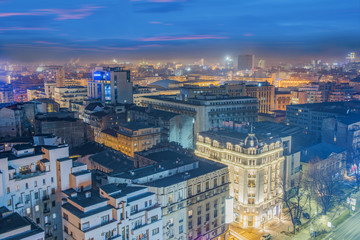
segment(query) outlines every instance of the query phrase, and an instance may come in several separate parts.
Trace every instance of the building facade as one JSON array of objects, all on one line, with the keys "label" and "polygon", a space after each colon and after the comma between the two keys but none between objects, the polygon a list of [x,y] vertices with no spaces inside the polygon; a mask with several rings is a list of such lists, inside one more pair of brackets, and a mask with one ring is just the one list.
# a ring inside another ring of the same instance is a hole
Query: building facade
[{"label": "building facade", "polygon": [[162,227],[161,208],[157,203],[154,193],[150,193],[146,187],[140,187],[128,186],[124,184],[119,185],[115,184],[102,185],[99,190],[87,190],[80,192],[71,190],[63,192],[67,199],[66,203],[62,205],[64,239],[89,239],[93,240],[98,239],[127,240],[143,240],[147,239],[162,240]]},{"label": "building facade", "polygon": [[229,97],[201,96],[196,99],[190,99],[187,101],[180,101],[170,97],[166,97],[162,96],[158,97],[142,97],[140,105],[146,107],[150,106],[155,109],[165,111],[172,112],[192,117],[194,118],[194,131],[195,133],[221,127],[223,121],[255,122],[257,118],[257,99],[250,97],[239,97],[233,98]]},{"label": "building facade", "polygon": [[258,112],[261,113],[268,113],[273,110],[274,110],[275,88],[273,85],[265,84],[259,84],[257,85],[247,85],[246,88],[246,92],[247,96],[257,98],[258,100]]},{"label": "building facade", "polygon": [[254,133],[244,134],[229,132],[209,132],[198,133],[198,139],[196,146],[195,154],[213,161],[225,164],[229,166],[230,195],[234,197],[234,221],[244,227],[261,227],[265,222],[281,215],[282,209],[282,179],[284,172],[283,166],[285,158],[283,155],[284,148],[279,138],[266,138],[258,139]]},{"label": "building facade", "polygon": [[163,235],[161,239],[197,239],[201,240],[210,239],[216,239],[227,231],[228,225],[232,219],[227,218],[233,215],[231,206],[232,200],[229,196],[229,189],[228,170],[225,165],[196,159],[175,151],[167,150],[155,152],[148,152],[141,156],[152,162],[157,162],[156,164],[143,167],[126,172],[112,175],[108,177],[108,182],[125,183],[148,187],[150,192],[155,193],[156,197],[159,201],[161,207],[163,223]]},{"label": "building facade", "polygon": [[15,145],[11,151],[0,153],[1,169],[0,188],[0,205],[5,206],[10,210],[18,213],[23,216],[29,217],[33,221],[44,229],[46,239],[58,240],[62,239],[61,224],[61,211],[59,203],[58,194],[57,174],[56,161],[69,156],[68,146],[35,147],[30,145]]},{"label": "building facade", "polygon": [[79,86],[70,86],[66,87],[56,87],[54,90],[54,100],[58,103],[59,103],[61,108],[69,108],[71,102],[79,102],[83,101],[87,99],[87,87]]},{"label": "building facade", "polygon": [[10,103],[14,102],[14,94],[12,85],[8,84],[1,84],[0,87],[0,103]]},{"label": "building facade", "polygon": [[88,97],[91,99],[99,99],[103,102],[114,104],[121,103],[133,103],[133,96],[132,83],[130,77],[130,70],[126,70],[120,67],[111,68],[105,67],[100,71],[95,71],[93,74],[93,79],[88,82]]},{"label": "building facade", "polygon": [[136,123],[129,124],[118,126],[118,129],[106,129],[101,132],[100,137],[96,139],[96,142],[103,144],[116,150],[120,151],[129,156],[133,157],[135,152],[147,150],[160,143],[161,136],[160,127],[153,127],[148,125]]}]

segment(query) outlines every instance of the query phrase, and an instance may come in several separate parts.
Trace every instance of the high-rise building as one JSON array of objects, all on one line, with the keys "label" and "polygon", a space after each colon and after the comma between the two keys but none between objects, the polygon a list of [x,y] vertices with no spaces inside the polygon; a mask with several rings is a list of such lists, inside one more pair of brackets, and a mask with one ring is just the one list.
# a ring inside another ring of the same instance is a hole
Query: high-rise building
[{"label": "high-rise building", "polygon": [[58,185],[57,178],[61,179],[65,182],[66,176],[59,176],[56,163],[60,159],[65,158],[69,156],[68,145],[56,146],[36,147],[26,144],[16,145],[9,151],[0,153],[0,171],[2,176],[0,179],[0,206],[5,206],[10,210],[24,216],[31,218],[35,223],[40,225],[45,231],[45,238],[53,238],[62,239],[62,235],[58,228],[61,229],[61,210],[58,202],[61,194],[58,190]]},{"label": "high-rise building", "polygon": [[64,67],[62,66],[46,66],[44,70],[43,71],[44,77],[44,81],[47,82],[54,82],[56,83],[56,87],[64,87],[65,81],[65,74]]},{"label": "high-rise building", "polygon": [[274,110],[275,92],[275,87],[265,82],[266,83],[261,83],[254,85],[247,85],[246,88],[246,92],[247,96],[257,98],[258,100],[258,112],[261,113],[269,113],[269,112]]},{"label": "high-rise building", "polygon": [[265,67],[265,60],[263,59],[259,59],[258,63],[258,67],[264,69]]},{"label": "high-rise building", "polygon": [[54,99],[52,98],[54,98],[56,83],[54,82],[45,82],[44,85],[44,89],[46,98]]},{"label": "high-rise building", "polygon": [[9,103],[14,102],[14,94],[12,85],[8,84],[1,84],[0,87],[0,103]]},{"label": "high-rise building", "polygon": [[246,55],[239,55],[238,58],[238,70],[252,70],[254,67],[254,60],[255,56],[253,55],[248,54]]},{"label": "high-rise building", "polygon": [[122,103],[132,103],[133,101],[132,83],[130,77],[130,70],[126,70],[120,67],[111,68],[105,67],[100,71],[95,71],[93,74],[93,79],[88,82],[88,98],[93,99],[100,99],[104,102],[113,104]]},{"label": "high-rise building", "polygon": [[56,87],[54,90],[54,100],[58,103],[59,103],[61,108],[69,108],[71,102],[81,102],[87,99],[87,88],[82,86],[69,86],[67,87]]}]

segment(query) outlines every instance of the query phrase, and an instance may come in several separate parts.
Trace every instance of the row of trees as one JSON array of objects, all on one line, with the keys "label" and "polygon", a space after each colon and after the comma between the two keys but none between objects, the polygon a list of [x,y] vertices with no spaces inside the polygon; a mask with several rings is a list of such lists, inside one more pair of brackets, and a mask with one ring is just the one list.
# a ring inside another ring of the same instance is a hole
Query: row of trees
[{"label": "row of trees", "polygon": [[[310,164],[307,170],[298,174],[292,185],[292,189],[289,191],[289,187],[282,183],[283,199],[284,208],[288,210],[293,226],[293,233],[296,234],[296,227],[303,212],[305,206],[308,205],[310,214],[311,212],[311,201],[315,200],[322,210],[322,214],[327,214],[329,210],[336,202],[341,200],[337,186],[342,176],[338,168],[320,168],[315,162],[314,164]],[[287,181],[283,181],[284,184]]]}]

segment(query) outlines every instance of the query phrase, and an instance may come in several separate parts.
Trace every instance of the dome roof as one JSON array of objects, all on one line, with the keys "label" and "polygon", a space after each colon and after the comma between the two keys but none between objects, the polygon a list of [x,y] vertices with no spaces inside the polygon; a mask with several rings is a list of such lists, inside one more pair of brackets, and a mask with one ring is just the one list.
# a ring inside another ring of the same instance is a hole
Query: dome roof
[{"label": "dome roof", "polygon": [[245,146],[246,148],[257,147],[259,144],[259,142],[254,133],[249,133],[245,140]]}]

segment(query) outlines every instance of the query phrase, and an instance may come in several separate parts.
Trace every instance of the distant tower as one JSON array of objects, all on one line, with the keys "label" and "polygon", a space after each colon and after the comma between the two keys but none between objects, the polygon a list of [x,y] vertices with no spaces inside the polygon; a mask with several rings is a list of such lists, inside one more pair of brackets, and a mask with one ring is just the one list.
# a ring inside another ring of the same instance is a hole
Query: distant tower
[{"label": "distant tower", "polygon": [[265,67],[265,60],[263,59],[259,59],[258,66],[259,68],[264,69]]},{"label": "distant tower", "polygon": [[130,70],[126,70],[121,67],[116,67],[112,68],[108,67],[104,67],[102,71],[95,71],[93,74],[93,79],[88,81],[88,95],[89,99],[100,99],[104,102],[113,104],[122,103],[133,103],[132,83],[130,77]]},{"label": "distant tower", "polygon": [[44,78],[45,82],[56,82],[56,87],[64,87],[65,83],[65,74],[64,67],[62,66],[57,66],[54,65],[50,66],[46,66],[44,70],[43,69]]},{"label": "distant tower", "polygon": [[355,62],[355,57],[356,59],[355,54],[355,52],[352,52],[348,54],[346,60],[347,58],[348,62],[351,62],[349,63],[354,62]]},{"label": "distant tower", "polygon": [[252,70],[254,67],[254,60],[255,56],[250,54],[246,54],[248,55],[239,55],[238,58],[238,70]]}]

